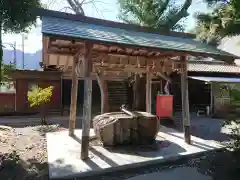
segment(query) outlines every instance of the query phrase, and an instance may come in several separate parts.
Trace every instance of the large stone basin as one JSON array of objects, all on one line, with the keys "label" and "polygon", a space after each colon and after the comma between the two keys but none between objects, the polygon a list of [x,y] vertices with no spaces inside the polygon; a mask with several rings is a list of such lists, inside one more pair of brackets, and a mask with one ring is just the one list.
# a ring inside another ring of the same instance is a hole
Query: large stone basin
[{"label": "large stone basin", "polygon": [[149,145],[154,143],[157,134],[159,130],[159,122],[156,116],[146,112],[133,111],[131,115],[127,114],[123,112],[111,112],[96,116],[93,119],[93,127],[97,138],[101,141],[104,146],[109,146],[132,145]]}]

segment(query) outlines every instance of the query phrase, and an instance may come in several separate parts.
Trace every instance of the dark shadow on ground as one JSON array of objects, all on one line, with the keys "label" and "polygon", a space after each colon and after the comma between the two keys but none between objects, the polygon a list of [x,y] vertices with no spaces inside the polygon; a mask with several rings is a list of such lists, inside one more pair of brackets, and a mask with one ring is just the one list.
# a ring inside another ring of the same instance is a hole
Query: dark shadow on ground
[{"label": "dark shadow on ground", "polygon": [[0,179],[5,180],[28,180],[32,179],[37,180],[48,179],[48,167],[47,163],[42,163],[37,161],[33,159],[26,160],[26,161],[19,158],[19,155],[14,152],[15,153],[8,153],[0,155],[0,160],[1,158],[0,165]]},{"label": "dark shadow on ground", "polygon": [[[223,133],[222,131],[222,127],[224,120],[225,119],[219,119],[208,117],[202,116],[198,117],[195,113],[191,113],[191,134],[202,139],[209,140],[213,140],[222,142],[223,141],[227,141],[229,140],[229,136],[228,135]],[[183,132],[183,128],[182,123],[181,113],[177,112],[179,113],[176,113],[173,119],[172,123],[165,123],[164,126],[169,127],[175,129],[180,132]]]},{"label": "dark shadow on ground", "polygon": [[43,136],[45,136],[47,133],[52,132],[60,131],[62,129],[58,126],[60,125],[46,125],[42,126],[38,126],[34,127],[33,131],[34,130],[37,131]]},{"label": "dark shadow on ground", "polygon": [[[155,157],[159,157],[171,154],[177,154],[182,153],[187,151],[182,147],[177,144],[176,143],[165,140],[156,140],[154,144],[149,145],[135,146],[127,146],[109,147],[105,147],[107,150],[113,153],[129,154],[141,157],[149,157],[153,158]],[[167,153],[162,153],[162,151],[169,152]]]},{"label": "dark shadow on ground", "polygon": [[[173,154],[178,154],[184,152],[186,152],[186,150],[177,144],[166,140],[161,140],[163,141],[156,140],[154,144],[149,145],[135,146],[125,146],[107,147],[103,147],[107,150],[112,153],[118,153],[123,154],[136,155],[142,157],[158,157],[163,156],[164,158],[164,154],[161,153],[162,150],[168,151],[168,148],[172,155]],[[94,145],[90,145],[90,151],[96,156],[97,156],[103,160],[107,163],[112,166],[116,166],[119,164],[117,164],[112,160],[104,154],[96,149],[95,147],[94,149]],[[72,138],[81,144],[81,140],[79,137],[75,136],[72,137]]]},{"label": "dark shadow on ground", "polygon": [[[211,146],[210,145],[199,142],[197,142],[193,140],[191,140],[191,146],[195,146],[196,147],[204,150],[208,150],[215,149],[215,147]],[[178,135],[167,132],[163,132],[171,136],[173,136],[183,140],[183,137],[179,136]]]}]

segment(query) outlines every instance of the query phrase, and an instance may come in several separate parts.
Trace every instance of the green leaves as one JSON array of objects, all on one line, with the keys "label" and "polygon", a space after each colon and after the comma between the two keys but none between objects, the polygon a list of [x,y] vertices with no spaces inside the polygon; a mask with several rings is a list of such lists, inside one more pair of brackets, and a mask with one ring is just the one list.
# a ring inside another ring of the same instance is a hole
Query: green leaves
[{"label": "green leaves", "polygon": [[52,96],[52,94],[54,87],[52,86],[50,86],[46,88],[42,88],[38,86],[34,86],[28,94],[28,100],[30,103],[30,107],[38,107],[42,105],[42,104],[46,104],[49,103]]},{"label": "green leaves", "polygon": [[3,62],[0,67],[1,67],[2,70],[1,71],[0,70],[2,79],[1,84],[8,83],[9,79],[9,78],[8,74],[12,71],[16,69],[16,67],[14,63],[4,64]]},{"label": "green leaves", "polygon": [[[196,16],[197,24],[195,28],[196,30],[196,34],[198,35],[198,39],[202,41],[210,43],[215,42],[216,45],[220,40],[221,39],[226,36],[238,35],[240,32],[240,1],[238,0],[228,0],[230,1],[222,0],[218,0],[219,4],[214,6],[211,13],[200,13],[196,14]],[[214,1],[209,1],[212,2]]]},{"label": "green leaves", "polygon": [[166,30],[174,30],[172,29],[183,31],[184,27],[182,23],[180,23],[180,20],[185,17],[188,16],[187,10],[191,4],[191,0],[185,0],[185,3],[181,6],[179,6],[175,4],[175,0],[118,0],[119,6],[120,4],[120,9],[119,18],[124,21],[128,23],[141,25],[144,26],[148,26],[154,28]]},{"label": "green leaves", "polygon": [[35,24],[36,20],[36,15],[33,14],[34,9],[40,7],[41,7],[41,5],[40,0],[0,0],[0,81],[1,83],[4,79],[2,69],[3,56],[2,43],[2,34],[5,33],[16,33],[27,32],[31,26],[31,25]]},{"label": "green leaves", "polygon": [[0,21],[2,24],[3,31],[6,33],[18,33],[27,31],[30,26],[35,23],[36,19],[36,17],[33,13],[33,9],[36,8],[41,7],[41,5],[40,0],[0,0]]}]

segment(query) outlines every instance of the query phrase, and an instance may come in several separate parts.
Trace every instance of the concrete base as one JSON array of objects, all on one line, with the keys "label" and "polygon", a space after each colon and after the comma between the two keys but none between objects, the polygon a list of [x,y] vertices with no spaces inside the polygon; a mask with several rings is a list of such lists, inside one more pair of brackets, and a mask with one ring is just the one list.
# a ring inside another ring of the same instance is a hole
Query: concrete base
[{"label": "concrete base", "polygon": [[[49,162],[49,174],[50,178],[58,178],[81,177],[99,174],[97,173],[110,172],[116,170],[123,170],[127,168],[156,163],[165,162],[170,159],[177,159],[183,155],[192,155],[201,152],[215,149],[223,147],[216,142],[202,139],[192,136],[192,143],[190,146],[184,142],[183,133],[174,130],[170,128],[161,127],[156,140],[164,141],[159,146],[159,150],[153,151],[126,149],[108,150],[99,145],[90,147],[89,159],[83,162],[80,158],[81,144],[81,130],[76,130],[74,138],[68,136],[68,131],[48,133],[47,136],[48,164]],[[90,136],[94,136],[94,132],[91,128]]]},{"label": "concrete base", "polygon": [[198,172],[196,168],[182,167],[178,168],[177,168],[164,171],[160,172],[153,173],[147,174],[142,175],[127,179],[128,180],[161,180],[159,179],[168,180],[175,180],[179,179],[188,180],[212,180],[212,178],[210,176],[204,175]]}]

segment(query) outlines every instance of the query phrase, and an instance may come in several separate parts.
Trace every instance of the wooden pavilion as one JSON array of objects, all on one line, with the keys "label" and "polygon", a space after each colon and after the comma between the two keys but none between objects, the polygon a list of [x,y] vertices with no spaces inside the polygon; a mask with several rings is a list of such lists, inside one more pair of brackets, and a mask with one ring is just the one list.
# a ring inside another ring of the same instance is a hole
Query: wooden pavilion
[{"label": "wooden pavilion", "polygon": [[194,56],[211,57],[231,61],[237,57],[228,53],[214,48],[196,41],[189,37],[189,35],[182,33],[162,31],[162,34],[155,29],[97,19],[79,15],[70,14],[54,11],[41,9],[38,11],[42,21],[43,47],[43,58],[45,62],[55,61],[59,69],[64,72],[72,73],[71,111],[70,109],[69,132],[70,137],[74,135],[76,115],[77,85],[79,76],[84,77],[84,103],[83,112],[84,118],[82,124],[82,144],[81,159],[88,159],[89,135],[91,116],[92,86],[92,78],[96,77],[101,90],[101,112],[108,112],[108,94],[106,86],[106,81],[114,77],[118,77],[127,78],[136,74],[140,74],[146,77],[146,111],[151,113],[151,78],[160,77],[170,82],[169,74],[176,71],[181,72],[182,109],[182,113],[185,137],[185,142],[190,143],[190,123],[188,97],[187,66],[187,60],[189,55]]}]

